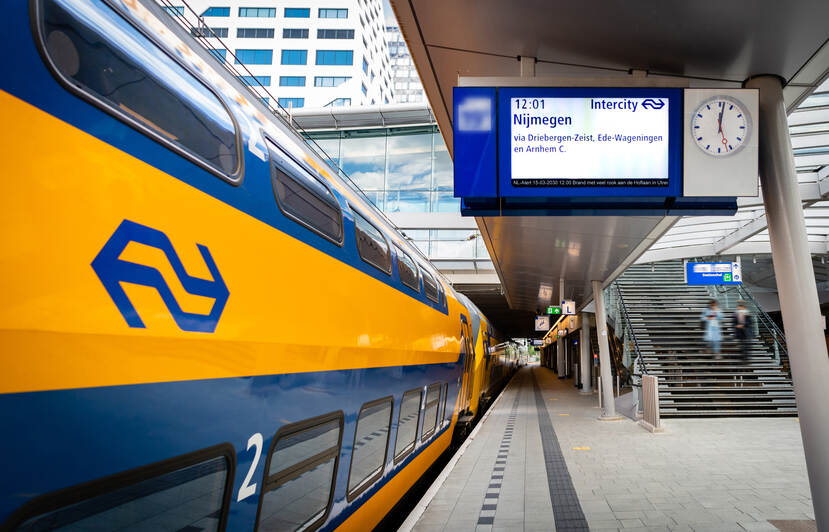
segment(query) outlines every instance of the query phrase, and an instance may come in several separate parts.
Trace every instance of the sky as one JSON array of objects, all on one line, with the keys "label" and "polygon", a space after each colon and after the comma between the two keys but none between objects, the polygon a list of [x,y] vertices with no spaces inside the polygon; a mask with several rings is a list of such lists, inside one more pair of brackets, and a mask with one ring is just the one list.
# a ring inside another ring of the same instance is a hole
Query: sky
[{"label": "sky", "polygon": [[384,14],[385,22],[387,26],[392,25],[396,26],[397,24],[392,8],[391,8],[389,0],[383,0],[382,5],[383,3],[383,10]]}]

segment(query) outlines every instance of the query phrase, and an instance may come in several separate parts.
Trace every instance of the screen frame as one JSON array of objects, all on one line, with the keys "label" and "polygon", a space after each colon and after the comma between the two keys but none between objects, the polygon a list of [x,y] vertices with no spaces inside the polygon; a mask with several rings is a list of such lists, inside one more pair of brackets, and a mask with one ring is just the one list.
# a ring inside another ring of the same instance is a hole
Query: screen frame
[{"label": "screen frame", "polygon": [[[683,137],[682,122],[684,101],[682,88],[619,88],[597,87],[593,88],[579,87],[504,87],[496,89],[498,149],[498,185],[500,197],[543,198],[608,197],[617,198],[648,197],[681,197],[683,188]],[[669,101],[668,148],[668,186],[616,186],[606,187],[584,186],[552,187],[517,187],[512,184],[511,165],[511,112],[510,99],[515,98],[559,98],[563,97],[580,98],[598,97],[607,98],[663,98]]]}]

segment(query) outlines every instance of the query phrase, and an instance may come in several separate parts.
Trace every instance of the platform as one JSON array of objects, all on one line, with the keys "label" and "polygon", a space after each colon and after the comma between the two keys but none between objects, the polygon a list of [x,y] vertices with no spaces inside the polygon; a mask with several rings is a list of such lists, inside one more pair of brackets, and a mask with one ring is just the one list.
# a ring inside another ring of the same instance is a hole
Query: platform
[{"label": "platform", "polygon": [[[611,422],[599,421],[596,395],[581,395],[570,380],[559,380],[550,370],[536,366],[521,368],[494,405],[440,486],[413,528],[420,532],[452,531],[633,530],[755,531],[780,530],[769,522],[814,520],[797,418],[670,419],[663,434],[651,434],[630,420]],[[813,523],[796,523],[814,527]]]}]

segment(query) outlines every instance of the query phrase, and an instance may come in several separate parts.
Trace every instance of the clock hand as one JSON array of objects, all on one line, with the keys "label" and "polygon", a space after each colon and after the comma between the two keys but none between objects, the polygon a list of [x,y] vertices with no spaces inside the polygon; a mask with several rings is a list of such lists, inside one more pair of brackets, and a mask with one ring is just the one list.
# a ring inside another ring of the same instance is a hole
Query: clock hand
[{"label": "clock hand", "polygon": [[722,108],[718,118],[719,130],[717,131],[724,135],[722,129],[722,121],[725,109],[725,102],[722,102]]}]

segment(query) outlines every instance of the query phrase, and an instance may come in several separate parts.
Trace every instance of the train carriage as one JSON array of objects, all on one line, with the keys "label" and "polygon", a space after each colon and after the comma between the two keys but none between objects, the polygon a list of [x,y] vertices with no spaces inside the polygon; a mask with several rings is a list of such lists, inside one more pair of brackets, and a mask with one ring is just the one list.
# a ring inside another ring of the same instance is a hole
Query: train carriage
[{"label": "train carriage", "polygon": [[0,100],[5,126],[1,150],[9,185],[2,198],[0,341],[4,369],[0,383],[0,425],[4,430],[0,460],[0,530],[365,530],[373,528],[449,445],[459,412],[470,407],[461,390],[481,390],[470,362],[475,359],[471,328],[473,311],[375,208],[336,174],[309,146],[152,2],[141,0],[34,0],[7,3],[0,26],[9,58],[0,85]]}]

